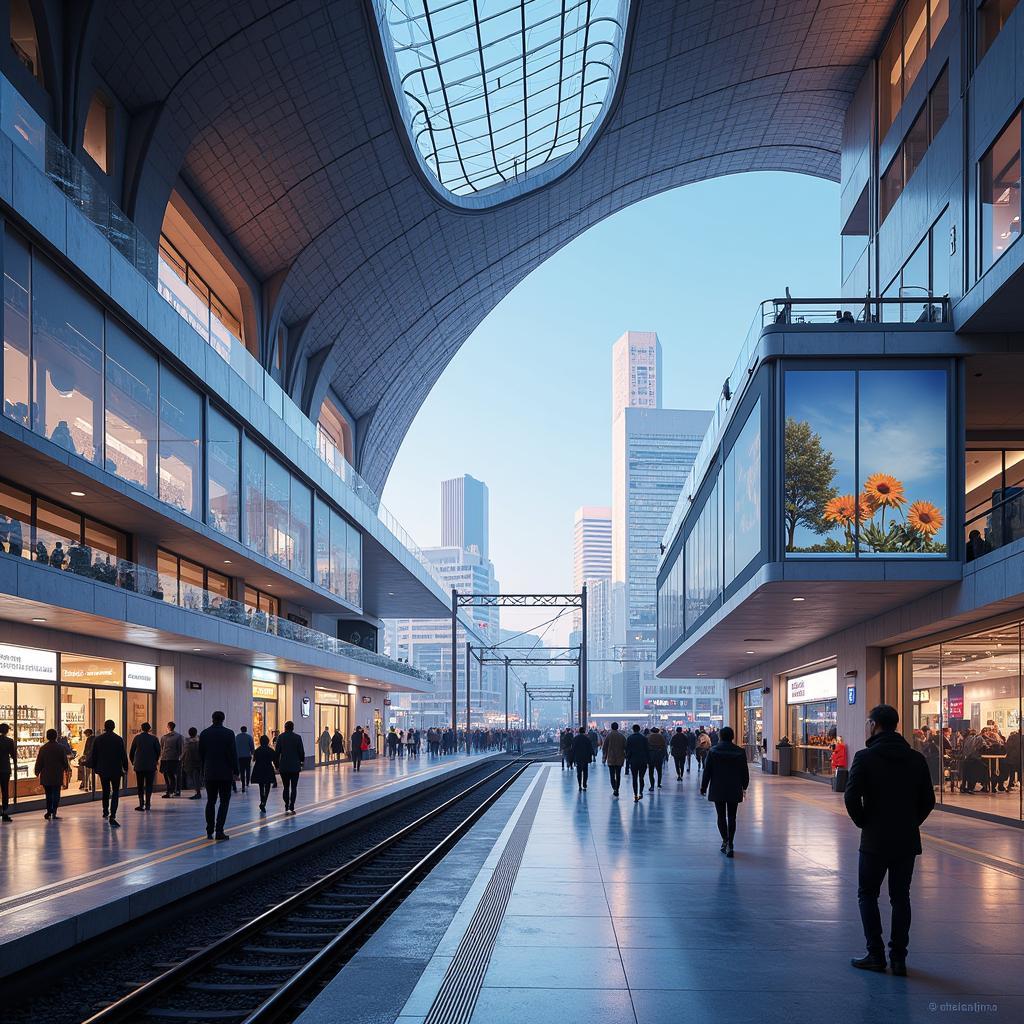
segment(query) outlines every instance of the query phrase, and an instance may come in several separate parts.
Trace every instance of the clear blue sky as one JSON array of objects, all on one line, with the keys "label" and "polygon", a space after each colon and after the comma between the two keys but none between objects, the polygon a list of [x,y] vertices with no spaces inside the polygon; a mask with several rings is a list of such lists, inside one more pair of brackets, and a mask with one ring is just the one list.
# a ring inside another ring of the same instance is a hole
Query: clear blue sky
[{"label": "clear blue sky", "polygon": [[[451,362],[419,412],[400,451],[382,498],[421,547],[439,543],[439,481],[467,472],[486,482],[490,490],[491,554],[503,591],[561,591],[571,587],[573,514],[578,505],[610,503],[611,345],[626,329],[657,331],[663,347],[663,402],[666,407],[709,408],[732,366],[759,301],[790,287],[794,295],[833,295],[839,292],[838,185],[797,175],[759,173],[730,176],[671,191],[621,211],[590,229],[539,267],[492,311]],[[503,626],[523,629],[531,622],[503,615]]]}]

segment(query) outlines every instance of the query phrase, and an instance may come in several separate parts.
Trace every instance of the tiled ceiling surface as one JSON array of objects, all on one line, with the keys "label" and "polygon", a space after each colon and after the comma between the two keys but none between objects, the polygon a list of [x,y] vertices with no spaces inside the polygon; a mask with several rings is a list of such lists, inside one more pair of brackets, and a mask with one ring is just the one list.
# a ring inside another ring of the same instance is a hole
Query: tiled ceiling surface
[{"label": "tiled ceiling surface", "polygon": [[[97,69],[132,114],[156,113],[136,190],[161,204],[180,173],[259,279],[283,274],[282,317],[291,326],[303,325],[305,353],[330,349],[322,368],[362,426],[358,467],[373,487],[381,488],[402,438],[428,392],[460,345],[499,300],[542,261],[588,227],[631,203],[673,187],[718,175],[754,170],[788,170],[837,179],[843,113],[894,9],[893,0],[635,0],[621,93],[591,148],[563,177],[506,206],[470,213],[445,205],[412,162],[375,52],[378,42],[373,11],[357,0],[110,0],[94,38]],[[769,211],[759,211],[750,224],[777,231]]]}]

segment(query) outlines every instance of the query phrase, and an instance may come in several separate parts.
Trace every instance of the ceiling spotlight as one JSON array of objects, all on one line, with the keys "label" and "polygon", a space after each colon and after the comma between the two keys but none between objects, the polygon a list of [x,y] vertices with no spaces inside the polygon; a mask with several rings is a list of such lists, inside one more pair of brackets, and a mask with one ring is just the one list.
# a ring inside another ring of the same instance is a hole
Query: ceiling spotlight
[{"label": "ceiling spotlight", "polygon": [[222,564],[229,565],[233,562],[229,559],[224,559]]},{"label": "ceiling spotlight", "polygon": [[755,654],[755,651],[751,650],[747,650],[745,653],[748,655],[752,655]]},{"label": "ceiling spotlight", "polygon": [[69,495],[76,497],[85,497],[85,492],[78,490],[72,490]]},{"label": "ceiling spotlight", "polygon": [[196,647],[192,649],[194,652],[200,652],[202,649],[198,647]]},{"label": "ceiling spotlight", "polygon": [[42,617],[34,617],[30,620],[35,623],[44,623],[48,620]]},{"label": "ceiling spotlight", "polygon": [[798,597],[793,597],[792,600],[794,602],[804,602],[806,599],[803,597]]}]

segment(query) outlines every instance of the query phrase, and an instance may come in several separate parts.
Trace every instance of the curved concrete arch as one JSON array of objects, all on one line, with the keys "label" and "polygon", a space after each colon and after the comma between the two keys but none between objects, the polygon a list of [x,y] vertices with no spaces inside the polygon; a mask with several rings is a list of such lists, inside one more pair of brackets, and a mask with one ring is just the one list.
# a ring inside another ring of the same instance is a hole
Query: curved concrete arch
[{"label": "curved concrete arch", "polygon": [[559,178],[501,207],[468,212],[443,204],[411,164],[404,124],[396,119],[389,84],[373,54],[377,28],[364,5],[345,0],[212,0],[202,6],[208,23],[190,23],[172,0],[109,0],[98,56],[99,70],[132,112],[163,104],[142,171],[143,191],[165,187],[168,174],[181,175],[261,281],[282,273],[277,307],[284,322],[303,325],[301,359],[330,347],[313,381],[300,374],[305,398],[324,391],[328,380],[366,434],[357,438],[358,467],[372,487],[382,487],[406,428],[455,351],[503,296],[556,249],[611,213],[659,192],[704,178],[750,170],[786,170],[837,179],[843,114],[897,4],[891,2],[797,0],[678,3],[633,0],[637,7],[620,95],[584,158]]}]

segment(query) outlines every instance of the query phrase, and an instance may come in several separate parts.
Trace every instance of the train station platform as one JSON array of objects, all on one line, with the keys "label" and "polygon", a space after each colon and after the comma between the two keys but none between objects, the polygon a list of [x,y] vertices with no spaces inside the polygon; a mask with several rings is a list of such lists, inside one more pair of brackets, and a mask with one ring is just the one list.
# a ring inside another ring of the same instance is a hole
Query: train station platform
[{"label": "train station platform", "polygon": [[1024,903],[1024,830],[937,812],[929,819],[913,885],[913,923],[907,977],[860,972],[848,960],[865,952],[856,899],[857,830],[844,814],[841,797],[811,781],[754,775],[739,817],[735,859],[720,854],[714,807],[700,796],[696,770],[679,782],[669,772],[662,788],[635,805],[626,780],[620,799],[612,799],[605,771],[595,768],[587,794],[578,793],[573,773],[545,765],[531,768],[298,1018],[299,1024],[328,1024],[344,1005],[346,1024],[594,1024],[655,1024],[697,1016],[725,1024],[783,1024],[805,1020],[931,1022],[954,1019],[1024,1021],[1024,955],[1021,944]]},{"label": "train station platform", "polygon": [[122,797],[118,816],[123,828],[111,831],[102,819],[100,800],[61,807],[57,821],[44,821],[42,810],[21,813],[0,828],[0,977],[7,976],[189,895],[260,865],[430,786],[502,754],[490,753],[429,758],[366,760],[357,774],[348,763],[308,770],[300,778],[295,814],[284,813],[279,788],[272,791],[266,815],[259,814],[257,788],[233,796],[229,810],[226,843],[205,838],[204,800],[163,799],[157,790],[149,813],[137,813],[135,796]]}]

